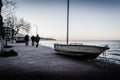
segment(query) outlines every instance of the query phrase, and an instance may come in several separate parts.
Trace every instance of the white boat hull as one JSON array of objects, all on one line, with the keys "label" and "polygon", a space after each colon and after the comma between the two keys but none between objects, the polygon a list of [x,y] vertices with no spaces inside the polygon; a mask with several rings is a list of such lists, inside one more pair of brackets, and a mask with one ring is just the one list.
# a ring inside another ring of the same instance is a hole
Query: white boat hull
[{"label": "white boat hull", "polygon": [[106,50],[110,48],[108,47],[102,47],[98,46],[84,45],[73,45],[59,44],[54,44],[54,50],[58,53],[62,54],[76,57],[80,57],[82,59],[93,59],[97,57],[102,53],[106,51]]}]

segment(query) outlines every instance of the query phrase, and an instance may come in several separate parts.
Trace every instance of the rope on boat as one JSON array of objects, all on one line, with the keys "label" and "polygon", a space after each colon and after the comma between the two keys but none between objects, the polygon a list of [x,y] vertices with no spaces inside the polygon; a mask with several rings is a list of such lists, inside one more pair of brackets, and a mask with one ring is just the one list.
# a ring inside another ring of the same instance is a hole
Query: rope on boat
[{"label": "rope on boat", "polygon": [[105,64],[103,61],[99,61],[99,59],[96,63],[99,67],[106,68],[107,68],[108,64],[107,63],[106,50],[104,53],[103,51],[103,56],[105,59]]},{"label": "rope on boat", "polygon": [[103,55],[105,59],[105,65],[103,66],[107,67],[107,59],[106,52],[107,51],[103,52]]},{"label": "rope on boat", "polygon": [[[108,59],[107,58],[106,51],[103,52],[103,57],[105,62],[102,61],[102,62],[98,60],[99,61],[95,63],[98,65],[98,66],[107,68],[108,64]],[[105,47],[109,48],[107,44]]]}]

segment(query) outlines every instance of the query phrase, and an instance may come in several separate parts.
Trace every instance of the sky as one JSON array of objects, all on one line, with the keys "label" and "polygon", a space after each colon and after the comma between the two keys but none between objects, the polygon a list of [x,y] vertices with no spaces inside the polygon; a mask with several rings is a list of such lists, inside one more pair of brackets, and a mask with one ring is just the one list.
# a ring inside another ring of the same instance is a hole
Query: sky
[{"label": "sky", "polygon": [[[120,40],[120,1],[118,0],[70,0],[70,13],[69,18],[69,39],[72,40]],[[16,16],[20,18],[24,18],[27,22],[30,22],[32,26],[29,35],[34,35],[37,33],[42,37],[47,37],[54,38],[58,40],[66,40],[67,26],[67,0],[18,0],[16,12]]]}]

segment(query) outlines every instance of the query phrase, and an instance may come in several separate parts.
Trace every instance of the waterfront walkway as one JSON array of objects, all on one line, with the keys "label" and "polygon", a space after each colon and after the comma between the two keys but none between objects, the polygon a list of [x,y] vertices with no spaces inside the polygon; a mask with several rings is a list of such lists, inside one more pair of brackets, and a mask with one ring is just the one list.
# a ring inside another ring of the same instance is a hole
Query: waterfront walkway
[{"label": "waterfront walkway", "polygon": [[[61,55],[55,54],[55,51],[51,48],[44,46],[41,45],[37,48],[33,46],[25,46],[24,44],[16,43],[12,43],[14,44],[9,44],[13,46],[13,47],[9,49],[14,49],[17,53],[18,51],[18,56],[12,57],[0,57],[0,78],[2,78],[1,80],[38,80],[106,80],[119,80],[120,78],[120,65],[118,65],[108,64],[108,67],[101,67],[97,65],[95,61],[83,61],[66,57]],[[9,50],[8,48],[7,50]]]}]

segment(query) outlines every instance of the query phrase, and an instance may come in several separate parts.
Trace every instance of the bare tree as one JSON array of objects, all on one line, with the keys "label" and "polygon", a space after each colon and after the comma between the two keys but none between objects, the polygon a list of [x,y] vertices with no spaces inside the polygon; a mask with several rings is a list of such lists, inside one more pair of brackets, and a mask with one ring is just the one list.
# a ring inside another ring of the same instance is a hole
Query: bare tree
[{"label": "bare tree", "polygon": [[30,30],[30,23],[29,23],[22,18],[18,19],[14,14],[14,12],[17,6],[17,0],[4,0],[2,1],[3,5],[2,10],[3,19],[4,17],[4,22],[5,26],[9,27],[15,30],[15,34],[17,34],[20,30],[24,30],[23,31],[28,33]]},{"label": "bare tree", "polygon": [[15,36],[18,32],[19,33],[20,30],[22,30],[26,32],[27,34],[29,32],[31,27],[30,23],[28,23],[28,22],[23,19],[25,18],[18,18],[14,15],[15,16],[12,16],[4,20],[4,25],[9,27],[15,30]]},{"label": "bare tree", "polygon": [[2,1],[3,3],[2,13],[3,17],[4,25],[6,27],[8,27],[12,29],[11,34],[12,32],[12,40],[14,38],[14,34],[15,35],[21,30],[26,31],[24,32],[29,32],[30,28],[30,24],[27,22],[22,18],[20,18],[20,19],[15,16],[14,12],[16,8],[17,2],[17,0],[4,0]]},{"label": "bare tree", "polygon": [[17,0],[2,0],[3,5],[2,10],[2,15],[4,19],[5,19],[10,16],[13,15],[14,11],[16,8]]},{"label": "bare tree", "polygon": [[12,15],[12,16],[5,19],[4,22],[4,26],[6,26],[12,29],[12,39],[14,35],[18,34],[20,30],[23,32],[28,33],[29,32],[31,27],[30,23],[29,23],[22,18],[18,18],[14,15]]},{"label": "bare tree", "polygon": [[29,33],[31,26],[31,24],[23,19],[22,17],[19,21],[18,19],[19,24],[15,25],[17,26],[20,28],[19,31],[20,29],[26,33]]},{"label": "bare tree", "polygon": [[[4,24],[3,21],[4,19],[8,18],[10,15],[13,14],[14,11],[16,7],[17,0],[0,0],[0,38],[1,38],[1,51],[3,53],[4,50],[4,39],[5,39],[5,31],[3,25]],[[1,16],[1,14],[3,15]],[[6,41],[7,42],[7,41]],[[7,43],[6,44],[7,44]]]},{"label": "bare tree", "polygon": [[[15,7],[16,9],[17,0],[2,0],[3,5],[2,9],[2,13],[1,11],[3,18],[3,22],[6,22],[7,19],[9,20],[11,20],[7,18],[11,18],[9,17],[12,16],[14,13]],[[9,24],[5,26],[5,27],[9,27]],[[7,22],[9,22],[8,20]],[[5,35],[5,33],[3,34]],[[12,25],[11,24],[11,26],[12,26]],[[6,36],[4,36],[4,37],[5,37]]]}]

